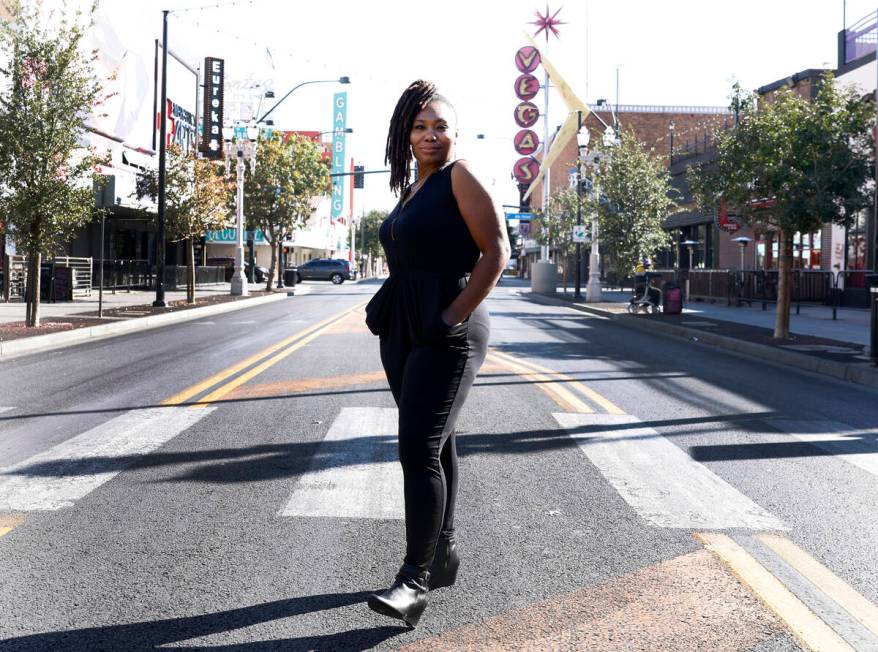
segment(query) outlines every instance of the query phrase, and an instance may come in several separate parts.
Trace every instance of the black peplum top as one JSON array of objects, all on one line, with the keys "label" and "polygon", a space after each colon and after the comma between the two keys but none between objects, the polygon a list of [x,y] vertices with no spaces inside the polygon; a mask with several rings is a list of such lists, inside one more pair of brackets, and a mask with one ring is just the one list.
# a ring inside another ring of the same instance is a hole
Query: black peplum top
[{"label": "black peplum top", "polygon": [[451,178],[452,162],[429,176],[421,188],[403,208],[401,200],[380,226],[379,237],[387,258],[389,276],[366,307],[366,323],[372,333],[381,336],[404,336],[417,345],[434,343],[449,330],[441,318],[441,313],[466,285],[466,275],[470,273],[481,254],[462,216],[452,191]]}]

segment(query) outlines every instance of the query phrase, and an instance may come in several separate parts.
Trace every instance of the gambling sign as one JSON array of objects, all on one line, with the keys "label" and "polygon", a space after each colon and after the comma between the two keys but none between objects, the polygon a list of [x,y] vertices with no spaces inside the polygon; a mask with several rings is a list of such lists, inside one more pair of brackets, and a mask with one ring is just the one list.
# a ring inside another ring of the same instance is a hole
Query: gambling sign
[{"label": "gambling sign", "polygon": [[530,156],[536,151],[539,145],[539,139],[537,135],[533,130],[524,129],[519,131],[514,138],[514,145],[516,152],[524,156]]}]

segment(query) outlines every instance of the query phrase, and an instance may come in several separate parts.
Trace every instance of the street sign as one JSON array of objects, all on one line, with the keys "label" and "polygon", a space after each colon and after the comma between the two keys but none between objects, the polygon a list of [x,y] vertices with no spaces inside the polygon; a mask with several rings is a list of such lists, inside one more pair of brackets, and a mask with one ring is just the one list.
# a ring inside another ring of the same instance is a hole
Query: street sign
[{"label": "street sign", "polygon": [[535,214],[527,212],[520,212],[516,213],[506,213],[506,220],[512,220],[529,221],[533,219]]},{"label": "street sign", "polygon": [[573,234],[572,241],[578,243],[582,243],[586,242],[586,225],[574,225],[572,230]]}]

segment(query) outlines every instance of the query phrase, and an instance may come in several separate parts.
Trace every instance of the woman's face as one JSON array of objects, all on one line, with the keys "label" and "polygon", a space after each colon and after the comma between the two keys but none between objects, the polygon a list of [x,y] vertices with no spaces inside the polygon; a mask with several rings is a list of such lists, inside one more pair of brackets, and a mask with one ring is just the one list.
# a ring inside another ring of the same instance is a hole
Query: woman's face
[{"label": "woman's face", "polygon": [[428,169],[441,166],[451,160],[453,147],[456,136],[456,128],[453,110],[442,101],[432,101],[421,111],[416,115],[410,135],[410,141],[414,158],[417,160],[419,167]]}]

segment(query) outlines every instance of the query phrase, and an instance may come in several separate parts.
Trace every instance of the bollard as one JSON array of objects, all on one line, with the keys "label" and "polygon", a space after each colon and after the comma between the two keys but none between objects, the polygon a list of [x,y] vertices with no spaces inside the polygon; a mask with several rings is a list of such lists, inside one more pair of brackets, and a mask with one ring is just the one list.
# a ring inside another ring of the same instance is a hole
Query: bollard
[{"label": "bollard", "polygon": [[870,354],[874,365],[878,367],[878,274],[866,275],[866,283],[869,289],[871,301],[870,346]]}]

